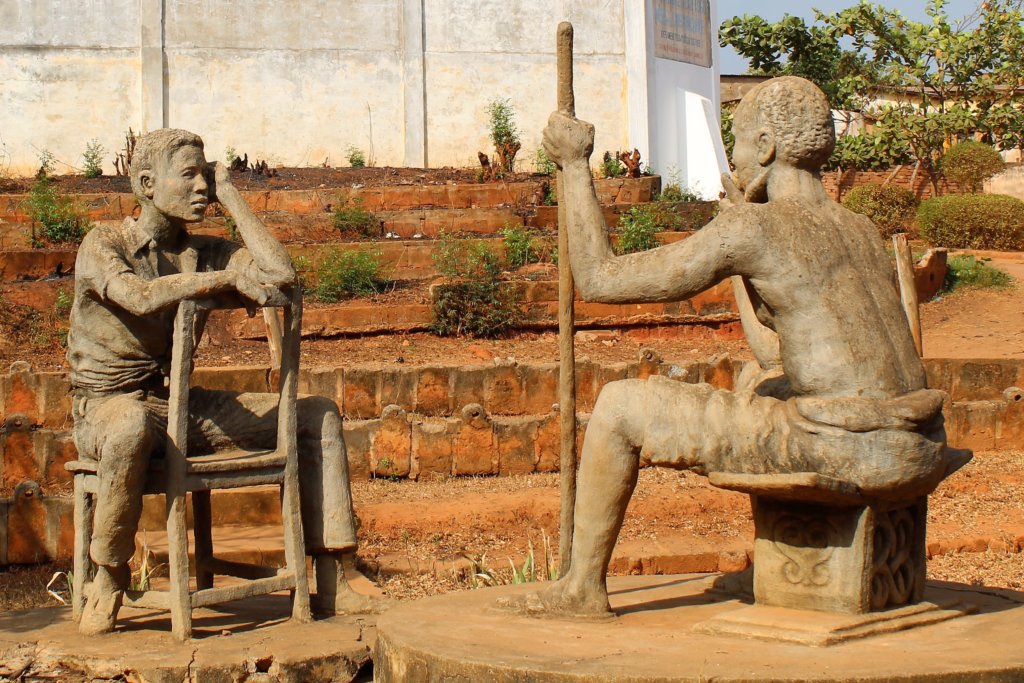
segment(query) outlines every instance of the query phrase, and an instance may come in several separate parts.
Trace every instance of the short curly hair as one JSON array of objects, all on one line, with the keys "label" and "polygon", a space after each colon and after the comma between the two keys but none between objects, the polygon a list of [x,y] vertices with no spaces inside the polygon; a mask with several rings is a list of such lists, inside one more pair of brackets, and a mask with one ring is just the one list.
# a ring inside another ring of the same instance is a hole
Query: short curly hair
[{"label": "short curly hair", "polygon": [[181,129],[158,129],[140,137],[134,150],[129,171],[132,189],[138,198],[144,197],[140,176],[142,171],[153,169],[158,160],[169,158],[179,147],[194,146],[204,150],[204,143],[198,135]]},{"label": "short curly hair", "polygon": [[830,156],[835,146],[835,128],[831,109],[827,97],[814,83],[800,77],[786,76],[771,79],[757,85],[743,97],[736,113],[736,118],[752,115],[757,126],[768,126],[775,135],[776,156],[791,165],[809,170],[818,171]]}]

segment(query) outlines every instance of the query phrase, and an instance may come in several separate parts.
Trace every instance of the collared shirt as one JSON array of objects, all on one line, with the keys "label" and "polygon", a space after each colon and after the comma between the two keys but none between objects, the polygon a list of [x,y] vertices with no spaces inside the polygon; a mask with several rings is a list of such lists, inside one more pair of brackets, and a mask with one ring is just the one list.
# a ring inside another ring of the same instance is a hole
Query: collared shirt
[{"label": "collared shirt", "polygon": [[131,287],[140,288],[159,276],[181,273],[233,270],[251,276],[255,267],[248,251],[239,244],[217,237],[190,235],[182,230],[173,244],[161,245],[139,228],[136,220],[129,217],[119,225],[97,226],[85,236],[77,254],[75,292],[71,315],[67,357],[70,365],[72,388],[102,393],[130,391],[148,386],[168,373],[170,362],[175,305],[146,316],[134,315],[108,299],[107,292],[111,281],[122,277]]}]

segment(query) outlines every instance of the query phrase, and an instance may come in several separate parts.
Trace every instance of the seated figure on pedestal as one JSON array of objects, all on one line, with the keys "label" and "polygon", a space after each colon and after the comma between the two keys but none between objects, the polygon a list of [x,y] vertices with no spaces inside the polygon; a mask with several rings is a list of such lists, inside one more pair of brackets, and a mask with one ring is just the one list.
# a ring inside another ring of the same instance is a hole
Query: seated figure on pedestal
[{"label": "seated figure on pedestal", "polygon": [[[131,184],[142,210],[138,218],[127,218],[119,226],[99,226],[88,233],[79,248],[68,348],[73,396],[74,437],[81,458],[98,460],[99,485],[90,554],[98,572],[86,590],[87,600],[80,627],[85,634],[112,631],[128,582],[149,459],[160,455],[166,440],[168,391],[164,381],[170,365],[173,323],[179,301],[235,296],[258,305],[266,302],[272,288],[296,284],[296,275],[287,252],[246,205],[221,163],[207,164],[200,137],[182,130],[162,129],[141,137],[130,168]],[[342,568],[353,560],[356,540],[341,419],[333,400],[306,396],[297,402],[301,506],[306,551],[313,556],[319,590],[312,602],[316,613],[359,612],[374,609],[373,600],[350,590]],[[190,448],[207,451],[221,447],[272,448],[276,442],[278,394],[195,389],[189,394]],[[185,226],[202,220],[209,202],[219,201],[235,221],[243,244],[215,237],[190,235]]]},{"label": "seated figure on pedestal", "polygon": [[926,494],[970,456],[946,449],[941,392],[930,390],[896,288],[891,261],[872,222],[828,198],[818,173],[836,144],[832,116],[826,96],[808,80],[785,76],[757,85],[735,111],[735,180],[722,178],[728,192],[718,217],[687,239],[646,252],[614,256],[588,168],[595,133],[592,126],[560,112],[553,113],[544,134],[544,148],[562,170],[573,276],[584,300],[609,303],[682,301],[732,276],[744,329],[758,363],[744,371],[734,392],[657,377],[611,382],[600,393],[586,432],[579,474],[571,566],[568,574],[550,587],[507,605],[520,611],[582,617],[609,613],[605,575],[641,463],[699,472],[762,475],[812,473],[843,482],[863,495],[882,500],[903,500]]}]

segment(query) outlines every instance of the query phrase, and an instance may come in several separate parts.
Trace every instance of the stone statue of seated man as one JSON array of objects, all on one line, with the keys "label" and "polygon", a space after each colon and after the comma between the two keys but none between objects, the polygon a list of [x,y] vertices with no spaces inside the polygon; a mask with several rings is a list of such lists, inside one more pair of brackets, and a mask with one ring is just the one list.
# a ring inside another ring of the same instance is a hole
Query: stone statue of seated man
[{"label": "stone statue of seated man", "polygon": [[835,146],[833,119],[826,96],[807,80],[787,76],[761,83],[744,98],[735,113],[735,184],[728,176],[721,213],[707,226],[683,241],[640,253],[617,256],[612,251],[591,178],[589,158],[593,148],[593,126],[562,113],[553,113],[544,134],[544,148],[562,170],[573,275],[584,300],[611,303],[676,301],[690,297],[732,276],[746,334],[758,361],[755,372],[745,372],[735,392],[656,377],[608,383],[599,396],[586,432],[579,472],[571,569],[559,582],[510,606],[524,611],[581,617],[605,615],[610,611],[604,577],[643,459],[655,465],[703,473],[769,474],[814,473],[848,483],[864,495],[888,501],[923,495],[965,462],[964,455],[946,449],[941,392],[930,390],[895,286],[892,264],[872,223],[828,198],[818,172]]},{"label": "stone statue of seated man", "polygon": [[[90,555],[98,571],[86,590],[87,600],[80,627],[85,634],[112,631],[128,582],[149,459],[160,455],[166,436],[168,390],[164,380],[170,366],[172,328],[178,302],[188,299],[240,298],[253,304],[266,303],[272,287],[296,284],[296,275],[288,254],[249,208],[220,163],[207,164],[201,138],[187,131],[162,129],[141,137],[130,168],[131,185],[142,210],[138,218],[127,218],[118,227],[100,226],[87,233],[77,255],[75,291],[68,342],[73,397],[74,435],[80,457],[98,460],[99,485]],[[313,556],[318,588],[312,607],[319,613],[370,611],[373,601],[350,590],[342,567],[352,562],[356,539],[341,418],[333,400],[303,396],[297,403],[301,502],[306,550]],[[196,389],[190,393],[190,448],[199,450],[230,446],[274,448],[278,394]],[[185,226],[202,220],[208,204],[218,201],[235,221],[243,245],[221,238],[188,234]]]}]

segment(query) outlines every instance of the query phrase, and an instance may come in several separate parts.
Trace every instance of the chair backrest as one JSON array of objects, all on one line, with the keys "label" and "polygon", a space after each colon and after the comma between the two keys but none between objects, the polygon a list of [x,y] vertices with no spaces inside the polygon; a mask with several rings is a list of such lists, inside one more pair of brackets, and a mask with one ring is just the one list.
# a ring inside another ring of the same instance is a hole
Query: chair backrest
[{"label": "chair backrest", "polygon": [[[194,355],[197,338],[197,316],[203,306],[193,300],[184,300],[179,304],[174,323],[170,376],[166,457],[168,474],[184,477],[188,454],[188,412],[191,376],[194,366]],[[296,408],[301,336],[302,302],[301,286],[294,286],[288,291],[281,291],[267,302],[266,308],[284,308],[284,327],[282,339],[282,359],[280,371],[277,443],[277,451],[287,454],[290,466],[297,466],[297,421]]]}]

